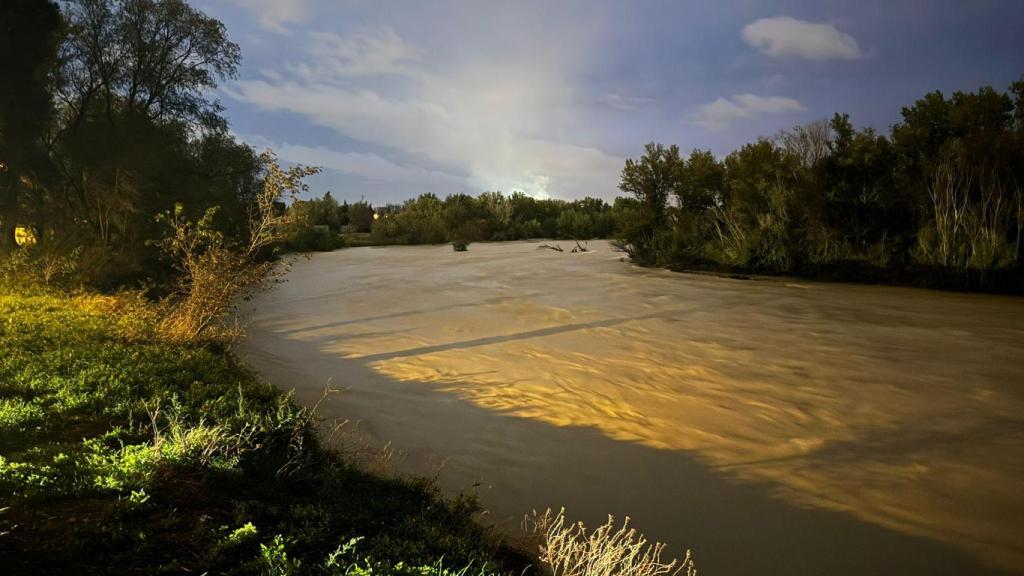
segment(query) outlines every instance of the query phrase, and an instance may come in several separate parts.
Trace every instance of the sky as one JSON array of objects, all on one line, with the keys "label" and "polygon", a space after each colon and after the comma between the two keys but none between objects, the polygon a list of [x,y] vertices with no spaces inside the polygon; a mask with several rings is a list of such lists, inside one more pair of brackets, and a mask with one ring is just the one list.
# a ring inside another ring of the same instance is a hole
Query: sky
[{"label": "sky", "polygon": [[720,157],[759,137],[840,112],[849,113],[854,124],[885,131],[899,119],[900,109],[930,91],[971,91],[988,84],[1002,90],[1024,74],[1024,2],[1016,0],[940,1],[820,1],[498,0],[192,0],[195,6],[223,22],[244,56],[237,78],[224,82],[216,91],[236,136],[257,148],[272,148],[284,162],[321,166],[325,171],[311,180],[311,194],[386,204],[429,192],[439,195],[520,190],[534,196],[570,199],[591,196],[613,199],[625,158],[638,156],[649,141],[710,150]]}]

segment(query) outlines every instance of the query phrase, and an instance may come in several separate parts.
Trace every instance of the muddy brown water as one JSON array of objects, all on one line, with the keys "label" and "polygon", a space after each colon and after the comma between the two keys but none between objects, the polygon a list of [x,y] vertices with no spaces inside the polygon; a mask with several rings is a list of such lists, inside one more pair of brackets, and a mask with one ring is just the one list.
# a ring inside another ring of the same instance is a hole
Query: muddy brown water
[{"label": "muddy brown water", "polygon": [[475,244],[464,254],[445,246],[360,248],[320,254],[296,262],[286,282],[242,308],[248,326],[242,354],[262,375],[307,404],[317,402],[327,384],[345,391],[329,396],[319,409],[325,418],[359,421],[359,431],[376,445],[391,443],[399,472],[435,475],[445,491],[476,490],[488,513],[482,518],[514,534],[529,510],[565,506],[570,517],[590,522],[629,515],[636,527],[680,553],[691,547],[702,574],[1024,574],[1024,299],[897,288],[784,280],[738,280],[637,268],[603,242],[591,242],[588,254],[552,253],[531,242]]}]

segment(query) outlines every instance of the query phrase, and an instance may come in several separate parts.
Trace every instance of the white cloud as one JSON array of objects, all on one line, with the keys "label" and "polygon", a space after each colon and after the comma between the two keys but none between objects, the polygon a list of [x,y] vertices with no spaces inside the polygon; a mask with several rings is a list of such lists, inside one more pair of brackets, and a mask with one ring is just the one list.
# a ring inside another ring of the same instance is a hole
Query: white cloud
[{"label": "white cloud", "polygon": [[851,60],[862,57],[863,53],[855,38],[839,30],[832,24],[805,21],[786,16],[760,19],[746,26],[742,32],[742,37],[749,45],[770,56],[777,57],[795,56],[817,61],[836,59]]},{"label": "white cloud", "polygon": [[307,79],[342,78],[357,76],[392,75],[416,75],[414,63],[421,58],[421,51],[403,41],[392,28],[385,27],[353,34],[347,37],[327,32],[311,32],[309,36],[310,42],[306,50],[312,58],[312,63],[301,63],[293,68]]},{"label": "white cloud", "polygon": [[623,111],[632,111],[642,107],[650,105],[656,101],[652,98],[637,96],[624,95],[617,93],[606,93],[598,98],[598,102],[615,109]]},{"label": "white cloud", "polygon": [[690,119],[698,125],[708,130],[719,131],[726,128],[737,120],[749,119],[764,115],[801,111],[806,109],[798,100],[785,97],[766,97],[747,93],[733,96],[729,98],[719,98],[712,102],[701,105],[690,115]]},{"label": "white cloud", "polygon": [[351,139],[373,145],[383,156],[402,158],[401,170],[379,166],[377,160],[396,163],[383,157],[359,158],[322,149],[292,149],[308,158],[316,154],[324,165],[334,164],[344,170],[377,170],[374,178],[402,180],[419,175],[437,179],[437,174],[415,174],[412,165],[424,166],[428,173],[439,166],[444,173],[464,175],[465,190],[474,192],[491,189],[520,190],[536,196],[578,197],[586,194],[613,197],[622,159],[568,139],[577,110],[575,89],[567,79],[579,74],[582,64],[575,56],[587,50],[558,50],[559,38],[551,37],[552,46],[540,46],[534,41],[492,43],[488,50],[459,55],[457,62],[436,66],[445,72],[433,72],[424,61],[430,55],[403,40],[393,29],[381,29],[345,35],[310,33],[303,62],[283,65],[280,74],[236,82],[224,89],[230,97],[264,110],[292,112]]},{"label": "white cloud", "polygon": [[412,184],[422,187],[424,191],[434,191],[442,194],[461,191],[465,185],[465,179],[460,176],[412,165],[402,165],[372,153],[354,152],[338,152],[322,146],[309,146],[287,142],[276,142],[261,136],[239,135],[240,139],[258,148],[270,148],[284,161],[292,163],[318,167],[347,174],[359,176],[373,182]]},{"label": "white cloud", "polygon": [[263,28],[276,32],[286,32],[290,25],[301,23],[307,20],[310,15],[310,9],[309,0],[223,0],[247,10],[250,14]]}]

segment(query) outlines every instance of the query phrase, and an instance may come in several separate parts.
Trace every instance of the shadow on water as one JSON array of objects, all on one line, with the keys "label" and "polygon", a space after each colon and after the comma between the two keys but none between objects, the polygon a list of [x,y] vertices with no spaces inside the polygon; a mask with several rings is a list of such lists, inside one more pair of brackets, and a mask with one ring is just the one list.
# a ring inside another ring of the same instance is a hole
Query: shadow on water
[{"label": "shadow on water", "polygon": [[360,356],[359,360],[365,364],[369,364],[373,362],[447,351],[460,350],[491,345],[569,333],[596,328],[606,328],[640,320],[656,318],[672,321],[678,320],[678,315],[686,311],[685,309],[675,309],[634,316],[567,324],[503,335],[486,337],[468,340],[369,355]]},{"label": "shadow on water", "polygon": [[[769,483],[739,481],[710,467],[685,451],[663,450],[611,439],[596,429],[572,426],[557,426],[480,407],[425,382],[396,381],[373,370],[367,358],[345,359],[320,351],[314,343],[289,340],[269,331],[251,334],[242,351],[253,366],[283,390],[295,389],[297,401],[310,406],[320,398],[327,381],[346,386],[346,393],[330,396],[319,408],[327,421],[367,416],[363,430],[380,441],[389,441],[406,454],[401,470],[424,474],[442,460],[446,463],[438,479],[445,492],[454,493],[475,485],[487,512],[483,519],[515,534],[523,514],[533,509],[565,506],[571,517],[590,523],[601,522],[607,514],[630,517],[650,538],[668,542],[676,554],[691,547],[703,575],[783,574],[860,575],[881,573],[906,575],[1007,574],[950,545],[890,530],[840,512],[800,506],[775,496]],[[493,455],[491,467],[481,473],[474,459],[481,449]],[[288,360],[301,357],[301,363]]]},{"label": "shadow on water", "polygon": [[[351,325],[369,323],[378,321],[405,318],[418,315],[449,311],[466,308],[474,308],[484,305],[513,301],[522,298],[523,295],[490,298],[480,301],[455,303],[435,308],[400,311],[377,315],[300,327],[296,328],[279,330],[278,333],[283,335],[305,333]],[[325,296],[310,297],[309,300],[325,299]]]}]

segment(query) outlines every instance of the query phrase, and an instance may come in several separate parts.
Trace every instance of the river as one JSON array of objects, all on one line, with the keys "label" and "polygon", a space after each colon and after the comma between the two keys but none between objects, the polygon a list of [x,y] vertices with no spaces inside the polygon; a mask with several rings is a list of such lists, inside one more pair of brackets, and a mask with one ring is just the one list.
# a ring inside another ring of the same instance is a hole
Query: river
[{"label": "river", "polygon": [[1024,573],[1024,299],[784,279],[732,279],[635,267],[605,242],[591,242],[587,253],[553,252],[530,242],[472,244],[464,254],[445,246],[355,248],[297,259],[285,282],[243,307],[247,331],[241,354],[264,376],[308,405],[319,401],[327,384],[343,391],[328,395],[318,409],[325,418],[359,421],[359,433],[377,446],[390,442],[398,471],[436,476],[446,492],[475,489],[487,511],[483,519],[515,533],[525,512],[564,505],[570,518],[591,522],[628,515],[649,537],[666,542],[677,556],[690,547],[702,575],[790,574],[844,575],[882,573],[910,575]]}]

